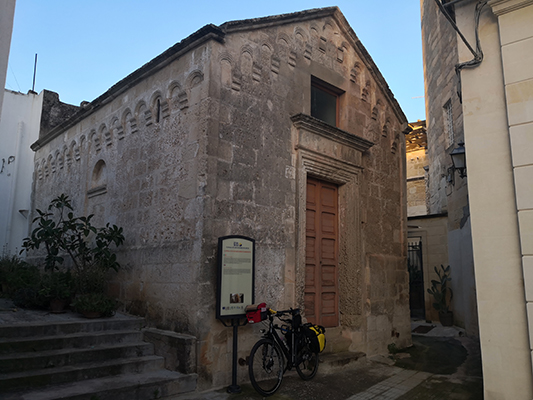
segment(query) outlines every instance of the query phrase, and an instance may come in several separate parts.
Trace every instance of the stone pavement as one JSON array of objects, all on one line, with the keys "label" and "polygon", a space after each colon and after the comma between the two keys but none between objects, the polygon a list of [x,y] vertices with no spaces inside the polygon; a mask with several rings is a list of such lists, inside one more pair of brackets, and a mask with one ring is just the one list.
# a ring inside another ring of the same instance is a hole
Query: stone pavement
[{"label": "stone pavement", "polygon": [[[483,400],[483,384],[481,372],[481,360],[478,342],[464,336],[464,331],[455,327],[443,327],[435,322],[431,331],[421,334],[413,333],[413,347],[394,355],[393,359],[382,356],[373,357],[356,365],[342,369],[325,371],[321,368],[315,378],[310,381],[303,381],[294,373],[287,373],[279,390],[269,399],[276,400],[443,400],[449,399],[458,400]],[[229,394],[223,389],[201,393],[181,395],[178,400],[248,400],[263,399],[249,384],[241,384],[242,394]],[[412,328],[416,329],[420,325],[432,327],[423,322],[413,322]]]},{"label": "stone pavement", "polygon": [[[412,322],[412,329],[422,331],[430,330],[424,333],[413,333],[413,347],[397,353],[392,356],[379,356],[359,361],[354,365],[329,370],[321,366],[316,377],[310,381],[302,381],[295,372],[287,372],[280,389],[269,399],[276,400],[445,400],[483,400],[483,384],[479,343],[465,336],[461,329],[454,327],[442,327],[439,323],[427,324],[423,321]],[[75,317],[71,314],[51,314],[41,311],[14,310],[4,299],[0,299],[0,324],[24,320],[63,320]],[[228,394],[225,388],[201,393],[196,392],[179,396],[172,400],[252,400],[263,398],[249,384],[239,382],[243,392],[239,394]]]}]

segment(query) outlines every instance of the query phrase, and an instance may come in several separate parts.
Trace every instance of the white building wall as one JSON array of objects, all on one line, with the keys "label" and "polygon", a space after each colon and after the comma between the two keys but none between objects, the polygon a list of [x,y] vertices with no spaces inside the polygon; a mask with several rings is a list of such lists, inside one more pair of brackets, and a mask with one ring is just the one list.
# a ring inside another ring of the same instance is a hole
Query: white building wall
[{"label": "white building wall", "polygon": [[0,122],[0,244],[2,252],[12,255],[17,254],[20,250],[23,239],[28,236],[28,212],[31,204],[32,182],[34,163],[34,153],[29,146],[38,139],[43,98],[43,91],[40,95],[32,92],[25,94],[5,90]]},{"label": "white building wall", "polygon": [[[4,89],[6,79],[9,55],[13,25],[14,13],[16,0],[2,0],[0,3],[0,81],[1,85],[0,89]],[[3,90],[0,90],[0,111],[2,108],[4,94]]]},{"label": "white building wall", "polygon": [[[531,67],[533,36],[533,5],[531,0],[491,0],[481,15],[479,31],[484,58],[479,67],[462,70],[463,108],[471,220],[484,381],[484,399],[489,400],[532,400],[533,386],[531,359],[533,305],[531,262],[533,255],[533,178],[533,71]],[[474,32],[474,2],[460,3],[456,9],[457,25],[471,43],[475,43]],[[472,60],[472,54],[461,44],[459,48],[460,61]]]}]

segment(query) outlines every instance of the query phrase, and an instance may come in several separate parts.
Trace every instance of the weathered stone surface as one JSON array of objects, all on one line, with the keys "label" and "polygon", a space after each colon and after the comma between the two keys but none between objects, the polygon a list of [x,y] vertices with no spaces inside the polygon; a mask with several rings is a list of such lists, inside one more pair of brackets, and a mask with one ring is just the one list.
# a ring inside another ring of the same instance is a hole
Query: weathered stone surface
[{"label": "weathered stone surface", "polygon": [[[77,209],[92,210],[98,205],[99,219],[123,226],[127,242],[118,254],[123,267],[113,284],[127,311],[145,316],[153,327],[193,335],[198,339],[196,357],[200,388],[226,384],[230,381],[231,332],[215,319],[217,238],[232,233],[256,238],[255,298],[277,308],[304,306],[305,250],[305,203],[307,175],[339,185],[339,226],[338,253],[340,322],[351,342],[350,350],[371,353],[386,352],[391,341],[404,348],[410,341],[406,264],[405,142],[399,140],[406,119],[378,70],[337,8],[328,8],[283,16],[205,27],[123,80],[94,102],[90,112],[37,142],[35,208],[40,208],[61,191],[71,196]],[[311,76],[332,84],[340,90],[337,128],[310,116]],[[257,329],[249,325],[239,330],[240,345],[239,357],[245,359],[257,334]],[[105,171],[105,192],[89,199],[88,192],[94,186],[93,169],[103,160]],[[71,161],[62,169],[45,173],[57,150]],[[107,144],[106,133],[115,121],[122,126],[124,138],[114,135]],[[157,99],[169,105],[158,118]],[[372,110],[379,100],[381,110],[372,117]],[[352,74],[355,65],[359,75]]]}]

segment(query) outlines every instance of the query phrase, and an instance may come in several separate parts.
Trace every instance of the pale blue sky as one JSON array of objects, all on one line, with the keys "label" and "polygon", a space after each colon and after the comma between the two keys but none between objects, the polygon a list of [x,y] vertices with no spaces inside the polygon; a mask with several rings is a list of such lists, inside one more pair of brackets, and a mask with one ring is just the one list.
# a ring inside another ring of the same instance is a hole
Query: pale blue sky
[{"label": "pale blue sky", "polygon": [[17,0],[14,26],[6,85],[8,89],[26,93],[32,87],[34,56],[38,53],[38,61],[35,91],[46,89],[58,92],[62,101],[78,105],[82,100],[91,101],[117,82],[165,50],[210,22],[218,26],[226,21],[253,18],[337,5],[378,66],[409,120],[425,119],[424,92],[420,24],[420,6],[418,0],[336,0],[273,0],[269,1],[237,0],[213,1],[203,0]]}]

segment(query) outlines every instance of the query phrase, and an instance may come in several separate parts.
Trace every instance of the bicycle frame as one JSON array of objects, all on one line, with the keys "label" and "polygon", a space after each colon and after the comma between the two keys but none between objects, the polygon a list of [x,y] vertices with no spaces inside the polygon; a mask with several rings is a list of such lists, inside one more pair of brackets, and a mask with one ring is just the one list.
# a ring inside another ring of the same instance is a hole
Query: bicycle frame
[{"label": "bicycle frame", "polygon": [[274,322],[274,316],[281,320],[279,321],[286,322],[290,322],[281,319],[277,314],[283,315],[287,313],[291,313],[296,310],[288,310],[275,313],[268,316],[269,322],[269,327],[268,331],[263,332],[262,337],[273,340],[280,348],[284,356],[287,361],[287,365],[284,371],[290,370],[297,365],[297,343],[298,343],[296,339],[298,334],[297,333],[295,327],[289,325],[288,332],[292,332],[291,337],[291,342],[290,346],[284,341],[281,338],[277,332],[277,329],[281,331],[282,327],[278,327]]}]

